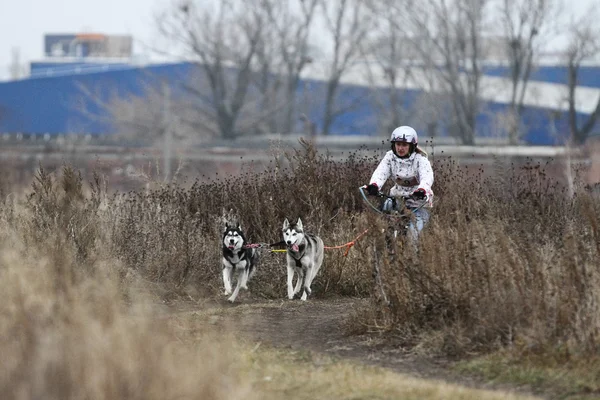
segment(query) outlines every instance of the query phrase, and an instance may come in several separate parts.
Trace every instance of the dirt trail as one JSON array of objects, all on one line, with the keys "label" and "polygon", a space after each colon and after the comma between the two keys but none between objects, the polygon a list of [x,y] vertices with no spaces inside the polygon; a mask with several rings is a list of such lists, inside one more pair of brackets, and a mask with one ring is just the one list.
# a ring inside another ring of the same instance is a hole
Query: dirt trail
[{"label": "dirt trail", "polygon": [[307,302],[282,300],[254,300],[247,297],[232,305],[224,300],[216,304],[205,305],[200,315],[210,319],[211,324],[235,329],[236,335],[262,344],[297,350],[309,350],[366,364],[389,368],[395,371],[416,377],[442,380],[474,388],[512,390],[532,395],[531,391],[506,385],[492,384],[456,374],[449,368],[451,362],[447,360],[416,355],[379,335],[349,335],[344,327],[355,311],[366,304],[366,300],[349,298],[335,299],[311,299]]}]

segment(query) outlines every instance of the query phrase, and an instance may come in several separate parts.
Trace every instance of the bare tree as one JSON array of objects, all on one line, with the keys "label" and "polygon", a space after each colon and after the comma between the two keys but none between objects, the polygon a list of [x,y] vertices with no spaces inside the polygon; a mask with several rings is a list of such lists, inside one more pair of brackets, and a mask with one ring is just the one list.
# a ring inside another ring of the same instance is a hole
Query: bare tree
[{"label": "bare tree", "polygon": [[277,77],[276,82],[283,84],[283,116],[280,131],[285,132],[292,132],[295,118],[296,95],[299,85],[301,75],[306,66],[312,62],[310,35],[312,29],[319,0],[261,0],[261,5],[266,12],[269,23],[269,31],[274,36],[268,41],[274,44],[273,48],[274,52],[269,57],[265,57],[265,62],[270,62],[272,68],[264,68],[271,73],[275,73]]},{"label": "bare tree", "polygon": [[580,144],[584,143],[594,127],[600,114],[600,96],[597,100],[596,106],[589,116],[583,120],[581,126],[578,120],[576,95],[578,83],[578,77],[581,66],[587,60],[593,59],[600,54],[600,30],[597,25],[598,17],[597,9],[591,7],[587,13],[582,17],[573,22],[569,29],[569,43],[566,57],[568,72],[568,115],[571,134],[571,138],[575,143]]},{"label": "bare tree", "polygon": [[348,70],[361,54],[360,50],[372,25],[372,20],[366,12],[366,4],[364,0],[319,0],[323,13],[325,28],[329,35],[331,48],[327,52],[330,59],[328,60],[323,120],[322,133],[328,135],[334,122],[337,118],[355,107],[361,99],[346,99],[345,104],[339,104],[338,93],[341,79]]},{"label": "bare tree", "polygon": [[560,0],[498,0],[497,6],[501,29],[500,34],[500,39],[503,43],[509,63],[509,70],[511,82],[509,108],[506,117],[509,140],[510,144],[517,144],[520,139],[520,121],[524,106],[524,101],[530,76],[534,68],[541,49],[555,32],[558,15],[562,8]]},{"label": "bare tree", "polygon": [[281,105],[285,100],[282,94],[282,78],[277,71],[280,61],[277,42],[279,38],[275,30],[267,29],[262,35],[257,48],[255,66],[255,72],[253,75],[253,83],[259,93],[260,98],[256,105],[258,106],[255,124],[257,132],[278,132],[280,128],[281,111],[285,108]]},{"label": "bare tree", "polygon": [[[174,139],[183,144],[197,143],[212,136],[211,132],[217,132],[217,126],[207,126],[208,120],[198,119],[196,110],[194,106],[195,98],[188,93],[180,93],[174,97],[173,92],[181,91],[181,85],[177,84],[175,77],[167,80],[151,73],[144,73],[132,86],[131,91],[105,84],[77,85],[80,95],[75,97],[74,102],[71,107],[84,117],[84,121],[92,121],[102,124],[113,133],[112,137],[122,142],[137,143],[147,145],[163,144],[167,132]],[[85,131],[85,126],[80,126],[81,130]],[[77,125],[77,121],[71,123]]]},{"label": "bare tree", "polygon": [[[372,32],[372,37],[368,36],[364,49],[364,57],[367,61],[365,71],[372,88],[370,98],[377,115],[377,123],[379,130],[388,133],[401,124],[407,114],[403,102],[403,90],[406,86],[410,73],[411,62],[414,61],[414,54],[410,54],[410,44],[404,38],[408,35],[397,22],[401,15],[398,9],[389,7],[388,0],[372,1],[368,3],[369,10],[379,22]],[[385,90],[380,89],[385,86]]]},{"label": "bare tree", "polygon": [[241,134],[236,128],[236,124],[244,110],[252,79],[254,62],[266,22],[262,13],[243,0],[217,0],[214,5],[199,1],[184,0],[174,7],[169,8],[157,18],[158,30],[175,46],[180,46],[184,56],[194,58],[204,75],[197,84],[188,86],[189,91],[196,94],[199,101],[198,107],[201,119],[208,117],[215,120],[220,134],[224,139],[233,139]]},{"label": "bare tree", "polygon": [[[410,7],[409,1],[395,0],[370,0],[367,5],[378,21],[377,27],[373,29],[365,47],[365,57],[368,61],[366,72],[373,89],[370,98],[377,115],[379,130],[388,133],[400,124],[410,124],[423,127],[429,136],[435,136],[443,109],[440,105],[439,94],[435,93],[437,70],[430,65],[426,65],[419,50],[415,49],[415,42],[409,24],[405,23]],[[411,98],[410,107],[406,102],[407,89],[421,91],[415,98]]]},{"label": "bare tree", "polygon": [[412,10],[401,23],[408,24],[414,48],[419,52],[424,65],[434,69],[437,76],[436,89],[447,95],[447,102],[452,111],[449,132],[463,143],[470,145],[474,144],[476,131],[476,119],[481,107],[480,97],[482,69],[481,64],[485,56],[485,47],[483,41],[487,11],[489,0],[433,0],[426,2],[408,0],[393,6]]}]

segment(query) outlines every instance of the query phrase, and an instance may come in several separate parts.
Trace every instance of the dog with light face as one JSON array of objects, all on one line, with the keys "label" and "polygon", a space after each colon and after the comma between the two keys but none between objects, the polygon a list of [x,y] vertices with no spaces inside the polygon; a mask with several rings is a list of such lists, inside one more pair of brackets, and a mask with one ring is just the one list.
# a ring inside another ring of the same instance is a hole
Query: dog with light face
[{"label": "dog with light face", "polygon": [[[303,288],[302,301],[306,301],[311,292],[311,285],[319,270],[322,264],[324,256],[324,244],[321,238],[313,234],[304,231],[300,217],[296,223],[290,223],[286,218],[283,224],[282,230],[283,234],[283,239],[286,245],[287,273],[287,293],[289,299],[293,299],[296,294]],[[294,274],[298,275],[295,287],[292,286]]]},{"label": "dog with light face", "polygon": [[[230,295],[228,301],[233,303],[236,299],[239,293],[240,288],[247,289],[247,283],[254,273],[259,259],[259,251],[255,248],[247,248],[245,236],[239,223],[226,222],[222,240],[222,248],[223,282],[225,291],[225,295]],[[232,281],[235,275],[237,281],[235,289],[232,293]]]}]

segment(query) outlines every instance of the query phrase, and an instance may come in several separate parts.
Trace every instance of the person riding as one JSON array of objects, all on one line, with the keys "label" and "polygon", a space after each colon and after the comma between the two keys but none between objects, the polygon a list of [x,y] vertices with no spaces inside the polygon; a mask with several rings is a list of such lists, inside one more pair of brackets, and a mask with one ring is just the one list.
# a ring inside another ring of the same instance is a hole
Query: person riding
[{"label": "person riding", "polygon": [[[409,226],[409,235],[416,240],[420,233],[429,220],[429,210],[433,203],[433,195],[432,186],[434,182],[434,173],[425,151],[418,147],[418,136],[416,130],[409,126],[401,126],[393,130],[391,137],[391,150],[387,152],[372,175],[370,184],[363,186],[369,195],[378,195],[380,190],[389,178],[393,178],[394,184],[389,193],[390,197],[405,197],[405,205],[414,213],[414,219]],[[393,207],[393,199],[387,199],[383,206],[383,211],[391,211]]]}]

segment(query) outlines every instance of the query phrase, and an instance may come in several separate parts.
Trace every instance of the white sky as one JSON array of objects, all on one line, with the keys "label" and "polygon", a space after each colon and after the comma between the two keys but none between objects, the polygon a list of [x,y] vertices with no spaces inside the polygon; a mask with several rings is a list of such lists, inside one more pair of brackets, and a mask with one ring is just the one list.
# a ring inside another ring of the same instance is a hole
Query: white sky
[{"label": "white sky", "polygon": [[156,36],[154,16],[164,5],[169,4],[169,0],[0,0],[0,79],[7,78],[12,58],[13,48],[19,48],[20,63],[25,64],[43,58],[44,34],[68,34],[84,32],[94,32],[108,34],[131,34],[134,39],[134,52],[138,54],[144,52],[144,44],[151,43],[152,38]]},{"label": "white sky", "polygon": [[[8,78],[12,57],[13,48],[18,48],[20,56],[20,63],[26,65],[31,61],[40,60],[43,56],[43,36],[48,33],[66,33],[93,32],[109,34],[131,34],[134,39],[134,53],[139,54],[145,53],[145,45],[157,38],[153,16],[171,0],[0,0],[0,80]],[[568,10],[579,14],[599,0],[566,0]]]}]

